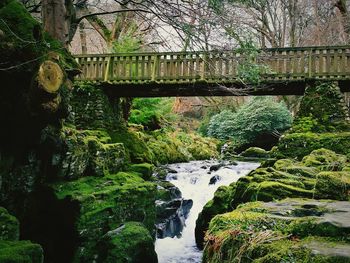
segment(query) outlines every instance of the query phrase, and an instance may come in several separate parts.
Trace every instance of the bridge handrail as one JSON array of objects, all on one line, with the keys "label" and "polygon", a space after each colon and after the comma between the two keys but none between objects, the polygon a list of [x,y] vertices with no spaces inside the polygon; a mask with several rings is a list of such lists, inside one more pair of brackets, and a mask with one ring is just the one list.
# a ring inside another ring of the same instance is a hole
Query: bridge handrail
[{"label": "bridge handrail", "polygon": [[[244,52],[239,52],[239,49],[233,49],[231,50],[222,50],[200,51],[188,51],[184,52],[182,51],[178,51],[170,52],[172,51],[160,52],[139,52],[119,53],[87,54],[75,54],[74,57],[81,58],[94,57],[98,57],[133,56],[144,56],[167,55],[177,55],[200,54],[223,53],[235,53],[240,54]],[[294,47],[284,47],[268,48],[258,49],[258,51],[270,52],[279,51],[299,51],[322,50],[331,50],[350,49],[350,45],[341,45],[337,46],[316,46]]]},{"label": "bridge handrail", "polygon": [[350,45],[344,46],[321,46],[261,49],[259,54],[254,58],[245,56],[245,52],[240,50],[211,51],[207,52],[201,51],[179,52],[158,52],[91,54],[82,54],[74,56],[81,65],[83,70],[78,79],[85,80],[102,81],[142,83],[150,81],[155,82],[171,83],[194,82],[198,80],[209,82],[232,82],[242,81],[240,74],[242,67],[246,62],[261,65],[259,72],[262,80],[269,82],[292,81],[306,79],[328,79],[333,80],[350,79]]}]

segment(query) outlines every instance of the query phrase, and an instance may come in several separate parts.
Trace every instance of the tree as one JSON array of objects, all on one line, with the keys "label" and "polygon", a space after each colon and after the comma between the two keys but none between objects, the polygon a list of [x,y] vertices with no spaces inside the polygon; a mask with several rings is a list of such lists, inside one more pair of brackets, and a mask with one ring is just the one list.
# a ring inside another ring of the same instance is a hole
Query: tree
[{"label": "tree", "polygon": [[284,103],[276,103],[273,99],[266,97],[256,97],[244,105],[235,113],[226,110],[212,117],[209,124],[208,131],[208,135],[219,139],[228,140],[232,140],[235,146],[238,147],[243,145],[252,143],[258,137],[265,134],[269,134],[277,136],[283,131],[291,127],[292,119],[291,115]]}]

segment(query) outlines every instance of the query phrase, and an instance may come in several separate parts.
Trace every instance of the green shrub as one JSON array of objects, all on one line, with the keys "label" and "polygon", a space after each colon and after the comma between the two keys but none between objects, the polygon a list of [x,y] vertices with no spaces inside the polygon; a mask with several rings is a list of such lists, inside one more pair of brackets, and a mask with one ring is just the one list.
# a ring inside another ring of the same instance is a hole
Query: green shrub
[{"label": "green shrub", "polygon": [[285,130],[291,127],[292,121],[291,115],[284,103],[278,103],[267,97],[257,97],[252,100],[240,108],[236,113],[226,110],[212,117],[208,129],[208,135],[220,139],[226,140],[231,139],[236,146],[239,146],[253,142],[259,135],[277,133]]},{"label": "green shrub", "polygon": [[165,124],[175,118],[171,112],[173,104],[173,99],[149,98],[137,98],[133,100],[131,113],[129,119],[129,123],[138,124],[143,125],[146,130],[153,130],[161,128]]}]

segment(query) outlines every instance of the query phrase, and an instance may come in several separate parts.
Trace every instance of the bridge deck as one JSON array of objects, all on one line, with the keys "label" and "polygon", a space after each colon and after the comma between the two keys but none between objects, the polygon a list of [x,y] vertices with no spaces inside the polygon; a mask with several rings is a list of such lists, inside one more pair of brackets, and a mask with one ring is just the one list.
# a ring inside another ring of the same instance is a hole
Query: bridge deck
[{"label": "bridge deck", "polygon": [[[350,80],[350,46],[331,47],[276,48],[260,50],[253,62],[247,56],[237,51],[187,52],[113,54],[77,55],[76,60],[82,67],[82,74],[78,76],[76,80],[97,82],[117,95],[126,96],[205,96],[211,95],[224,96],[248,94],[274,95],[295,94],[303,94],[306,81],[319,80],[334,80],[343,82],[343,89],[347,89],[347,85]],[[242,74],[243,70],[242,65],[247,64],[247,60],[249,65],[259,65],[259,71],[261,88],[247,88],[247,81]]]}]

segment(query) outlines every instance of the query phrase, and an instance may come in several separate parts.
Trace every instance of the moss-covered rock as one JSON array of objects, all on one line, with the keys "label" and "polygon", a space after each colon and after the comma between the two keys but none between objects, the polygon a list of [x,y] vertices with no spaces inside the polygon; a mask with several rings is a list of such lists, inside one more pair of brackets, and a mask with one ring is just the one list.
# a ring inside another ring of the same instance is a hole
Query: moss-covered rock
[{"label": "moss-covered rock", "polygon": [[340,170],[344,167],[347,161],[347,157],[343,155],[337,154],[334,152],[327,149],[322,148],[322,149],[315,150],[313,151],[302,159],[302,163],[306,166],[311,167],[316,167],[322,170],[336,170],[334,171]]},{"label": "moss-covered rock", "polygon": [[73,128],[65,127],[62,131],[62,137],[67,149],[62,158],[59,173],[59,177],[68,180],[75,179],[86,176],[102,176],[107,173],[115,173],[123,169],[128,161],[125,150],[124,145],[120,143],[111,143],[112,139],[106,131],[102,130],[77,130]]},{"label": "moss-covered rock", "polygon": [[131,162],[134,163],[141,163],[145,162],[149,163],[153,163],[154,159],[154,155],[147,144],[146,144],[144,139],[144,135],[140,132],[130,129],[121,126],[118,130],[111,131],[112,142],[123,143]]},{"label": "moss-covered rock", "polygon": [[308,132],[306,133],[289,133],[282,136],[278,144],[278,150],[274,151],[273,154],[276,158],[296,158],[300,160],[305,156],[309,154],[313,151],[322,148],[328,149],[337,153],[345,155],[349,154],[350,144],[350,132],[320,133],[312,133]]},{"label": "moss-covered rock", "polygon": [[206,237],[206,243],[203,261],[209,263],[224,262],[270,262],[350,262],[349,243],[343,242],[348,238],[350,231],[350,225],[346,219],[350,214],[350,202],[318,201],[303,199],[287,199],[282,201],[265,203],[260,202],[248,203],[229,213],[214,217],[210,224]]},{"label": "moss-covered rock", "polygon": [[322,199],[327,199],[346,200],[350,201],[350,172],[345,171],[341,172],[322,172],[318,174],[315,187],[315,198]]},{"label": "moss-covered rock", "polygon": [[108,256],[102,262],[111,263],[117,262],[124,263],[144,263],[142,262],[156,263],[158,262],[156,253],[154,249],[153,239],[148,230],[141,223],[137,222],[128,222],[114,230],[109,231],[106,235],[105,239],[108,244]]},{"label": "moss-covered rock", "polygon": [[[329,150],[321,149],[313,152],[309,155],[304,157],[303,162],[287,159],[282,159],[270,164],[271,166],[261,167],[253,171],[246,176],[239,179],[233,188],[226,188],[225,196],[225,200],[218,199],[219,202],[215,202],[215,198],[207,203],[197,221],[196,230],[197,244],[200,248],[203,241],[203,235],[201,235],[207,228],[210,219],[217,214],[229,211],[244,203],[258,201],[263,201],[267,202],[287,198],[311,198],[322,199],[349,200],[349,172],[332,172],[335,166],[330,164],[334,161],[339,162],[344,166],[348,166],[345,156],[337,154]],[[222,196],[220,191],[218,197]],[[316,165],[312,168],[310,165]],[[228,210],[223,209],[225,206]]]},{"label": "moss-covered rock", "polygon": [[227,212],[231,209],[231,204],[232,196],[235,190],[236,185],[233,183],[229,186],[222,186],[218,188],[214,195],[214,198],[207,203],[204,207],[202,211],[200,212],[196,221],[195,234],[196,243],[198,248],[203,249],[203,244],[205,232],[208,228],[210,220],[216,215],[221,214]]},{"label": "moss-covered rock", "polygon": [[268,158],[270,157],[269,152],[261,148],[255,147],[250,147],[240,154],[241,156],[245,157],[262,158]]},{"label": "moss-covered rock", "polygon": [[129,170],[137,173],[141,174],[142,178],[145,180],[149,180],[151,177],[153,173],[154,167],[154,165],[147,163],[144,163],[140,164],[134,164],[129,167]]},{"label": "moss-covered rock", "polygon": [[[102,238],[107,232],[117,228],[121,224],[128,221],[135,221],[142,222],[149,231],[153,234],[156,213],[155,210],[156,185],[152,183],[146,182],[137,173],[127,172],[120,172],[116,174],[107,175],[103,177],[86,177],[70,182],[55,184],[54,186],[56,193],[58,199],[78,203],[80,208],[79,214],[77,218],[76,226],[80,234],[80,241],[79,248],[75,256],[75,262],[88,261],[95,259],[95,255],[104,255],[103,251],[106,250],[105,244]],[[128,251],[132,254],[137,252]],[[113,250],[108,250],[111,254]]]},{"label": "moss-covered rock", "polygon": [[43,263],[43,251],[40,245],[31,243],[30,241],[19,241],[19,222],[14,216],[10,215],[6,209],[0,206],[0,262],[7,263]]},{"label": "moss-covered rock", "polygon": [[43,255],[43,251],[40,245],[32,243],[28,241],[0,241],[0,262],[5,263],[43,263],[44,258]]},{"label": "moss-covered rock", "polygon": [[10,215],[6,209],[2,207],[0,207],[0,240],[18,240],[19,238],[19,223],[17,219],[14,216]]}]

